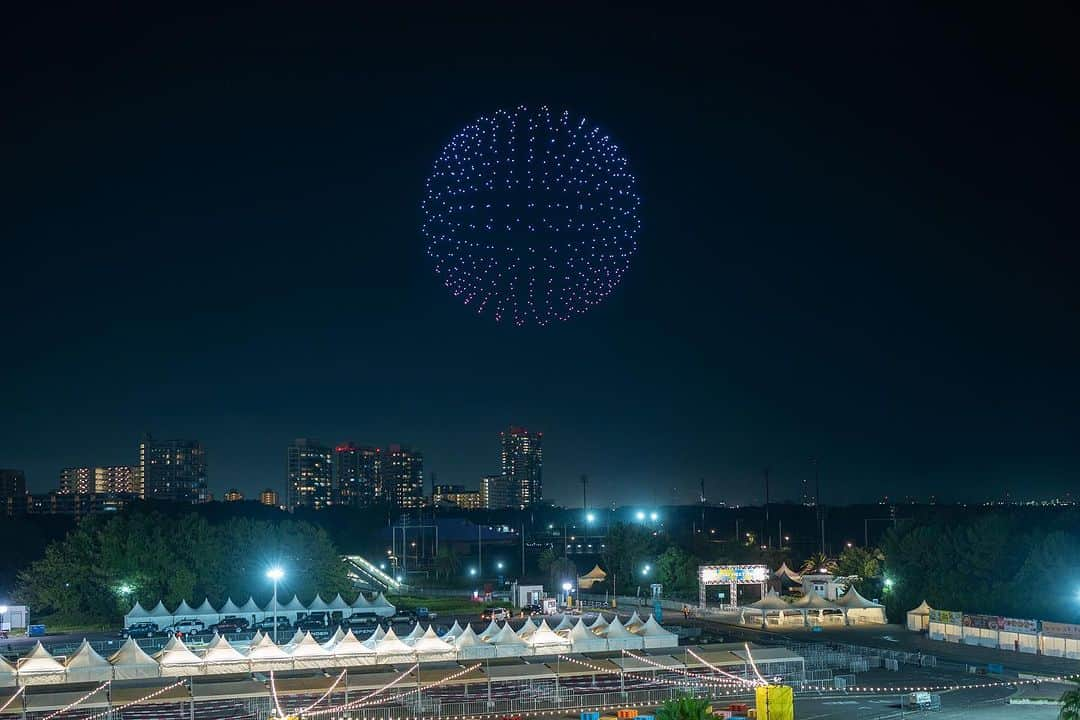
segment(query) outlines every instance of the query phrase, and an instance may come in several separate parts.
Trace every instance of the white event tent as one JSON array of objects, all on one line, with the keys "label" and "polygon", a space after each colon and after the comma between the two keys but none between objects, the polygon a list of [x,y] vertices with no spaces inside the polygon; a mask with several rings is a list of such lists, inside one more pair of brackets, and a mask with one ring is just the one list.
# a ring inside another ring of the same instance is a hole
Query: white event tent
[{"label": "white event tent", "polygon": [[651,614],[644,624],[637,630],[637,634],[643,638],[643,645],[645,649],[668,647],[676,647],[678,644],[678,636],[664,629]]},{"label": "white event tent", "polygon": [[[230,616],[235,616],[254,621],[272,617],[275,612],[273,598],[262,608],[249,596],[247,603],[238,607],[230,597],[219,609],[215,609],[207,598],[195,609],[184,600],[174,611],[170,611],[160,600],[153,610],[147,610],[137,601],[124,618],[124,626],[129,627],[138,622],[152,622],[161,630],[181,620],[198,619],[208,626]],[[340,613],[343,619],[359,614],[373,614],[383,617],[393,616],[397,609],[380,593],[370,602],[361,592],[351,606],[339,594],[327,604],[318,594],[308,605],[303,604],[296,595],[284,603],[280,597],[276,610],[277,615],[295,622],[301,613],[322,612]]]},{"label": "white event tent", "polygon": [[843,610],[845,621],[847,625],[864,623],[877,624],[883,624],[887,622],[884,606],[863,597],[852,585],[845,594],[836,600],[835,604]]},{"label": "white event tent", "polygon": [[919,606],[911,610],[906,613],[906,622],[909,630],[917,632],[928,630],[930,613],[932,609],[924,599]]}]

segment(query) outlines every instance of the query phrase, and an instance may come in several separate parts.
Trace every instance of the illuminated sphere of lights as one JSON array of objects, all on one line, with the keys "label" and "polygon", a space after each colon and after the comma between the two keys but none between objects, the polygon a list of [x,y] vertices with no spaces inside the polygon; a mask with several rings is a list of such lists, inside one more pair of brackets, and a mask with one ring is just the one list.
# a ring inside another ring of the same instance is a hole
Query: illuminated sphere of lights
[{"label": "illuminated sphere of lights", "polygon": [[475,310],[521,326],[565,320],[598,304],[617,287],[636,250],[640,200],[627,158],[610,137],[584,119],[567,113],[521,107],[481,117],[458,132],[442,150],[426,183],[422,231],[428,243],[427,250],[450,292]]}]

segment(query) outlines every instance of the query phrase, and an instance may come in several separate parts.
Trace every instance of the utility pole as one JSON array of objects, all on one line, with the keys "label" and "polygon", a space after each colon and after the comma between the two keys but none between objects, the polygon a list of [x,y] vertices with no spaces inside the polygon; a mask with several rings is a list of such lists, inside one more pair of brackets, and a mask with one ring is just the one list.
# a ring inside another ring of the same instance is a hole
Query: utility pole
[{"label": "utility pole", "polygon": [[815,486],[815,508],[820,527],[820,554],[825,555],[825,527],[824,514],[821,507],[819,466],[817,458],[810,458],[814,466]]},{"label": "utility pole", "polygon": [[704,484],[704,478],[700,478],[700,494],[701,516],[701,525],[702,533],[704,532],[705,520],[705,514],[706,500]]},{"label": "utility pole", "polygon": [[765,524],[765,538],[767,547],[771,548],[771,527],[769,517],[769,476],[770,470],[767,466],[764,471],[765,500],[764,504]]},{"label": "utility pole", "polygon": [[580,481],[582,486],[583,498],[583,511],[587,511],[588,506],[587,503],[587,491],[588,479],[587,475],[583,474],[580,477]]}]

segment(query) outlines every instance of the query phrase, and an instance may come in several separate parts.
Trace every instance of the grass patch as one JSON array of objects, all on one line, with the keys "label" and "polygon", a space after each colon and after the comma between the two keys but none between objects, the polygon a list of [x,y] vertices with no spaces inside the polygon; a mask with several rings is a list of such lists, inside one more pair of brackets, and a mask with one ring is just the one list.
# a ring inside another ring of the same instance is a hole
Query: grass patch
[{"label": "grass patch", "polygon": [[121,623],[104,621],[100,619],[88,618],[58,614],[31,618],[31,625],[44,624],[48,634],[66,634],[84,632],[97,632],[118,629]]},{"label": "grass patch", "polygon": [[441,614],[479,614],[485,607],[511,607],[510,602],[503,600],[497,600],[489,602],[477,602],[465,597],[432,597],[399,595],[397,596],[387,596],[388,601],[399,609],[412,610],[418,607],[425,607],[434,612]]}]

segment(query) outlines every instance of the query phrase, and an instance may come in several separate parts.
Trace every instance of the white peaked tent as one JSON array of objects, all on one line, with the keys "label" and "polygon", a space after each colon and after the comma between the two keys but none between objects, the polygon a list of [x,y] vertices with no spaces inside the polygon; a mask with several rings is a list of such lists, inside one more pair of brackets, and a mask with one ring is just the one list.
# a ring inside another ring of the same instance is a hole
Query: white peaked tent
[{"label": "white peaked tent", "polygon": [[458,621],[455,619],[454,623],[448,631],[442,635],[442,639],[450,641],[462,634],[463,630]]},{"label": "white peaked tent", "polygon": [[569,614],[563,614],[563,615],[560,621],[553,629],[554,632],[568,632],[577,624],[571,620]]},{"label": "white peaked tent", "polygon": [[906,619],[908,629],[912,631],[917,632],[928,630],[929,626],[929,617],[932,609],[924,599],[919,606],[907,612]]},{"label": "white peaked tent", "polygon": [[180,638],[172,636],[164,648],[153,656],[160,666],[161,676],[174,676],[178,677],[202,674],[202,660],[190,650],[186,646]]},{"label": "white peaked tent", "polygon": [[375,652],[380,662],[388,662],[387,658],[392,658],[394,657],[411,660],[414,655],[414,649],[400,640],[391,627],[385,634],[375,645]]},{"label": "white peaked tent", "polygon": [[502,627],[499,632],[487,640],[495,649],[497,657],[517,657],[523,655],[528,651],[528,647],[514,632],[509,623],[505,623]]},{"label": "white peaked tent", "polygon": [[406,636],[401,638],[402,641],[411,646],[424,634],[424,629],[418,621]]},{"label": "white peaked tent", "polygon": [[499,633],[502,630],[495,620],[491,620],[488,626],[479,634],[479,638],[485,641],[488,641]]},{"label": "white peaked tent", "polygon": [[172,624],[173,618],[173,614],[164,606],[163,601],[159,601],[153,610],[149,611],[150,616],[147,620],[154,622],[159,630]]},{"label": "white peaked tent", "polygon": [[802,576],[790,569],[785,562],[773,574],[774,581],[782,588],[797,586],[801,587],[802,583]]},{"label": "white peaked tent", "polygon": [[396,608],[386,600],[385,596],[380,592],[371,604],[370,609],[372,610],[378,615],[382,617],[392,617],[396,612]]},{"label": "white peaked tent", "polygon": [[590,630],[597,634],[603,634],[609,624],[609,622],[602,613],[598,613],[597,617],[592,624],[588,626]]},{"label": "white peaked tent", "polygon": [[175,617],[181,620],[185,619],[194,618],[196,613],[195,609],[190,606],[185,599],[180,604],[172,614]]},{"label": "white peaked tent", "polygon": [[591,589],[594,584],[605,581],[608,575],[598,565],[594,565],[594,568],[586,574],[578,577],[578,587],[583,590]]},{"label": "white peaked tent", "polygon": [[124,616],[124,627],[126,628],[137,622],[143,622],[150,621],[152,617],[151,613],[144,609],[137,600],[130,612]]},{"label": "white peaked tent", "polygon": [[245,604],[238,609],[238,614],[241,614],[245,616],[267,616],[263,609],[259,607],[250,595],[249,598]]},{"label": "white peaked tent", "polygon": [[10,687],[16,685],[16,672],[14,667],[3,658],[3,656],[0,656],[0,687]]},{"label": "white peaked tent", "polygon": [[453,643],[458,652],[461,659],[468,659],[487,658],[495,656],[495,647],[487,643],[483,640],[475,633],[470,625],[466,625],[462,633],[453,639]]},{"label": "white peaked tent", "polygon": [[28,654],[20,658],[17,666],[19,683],[23,685],[48,684],[64,683],[65,679],[65,670],[63,665],[58,661],[43,647],[39,640]]},{"label": "white peaked tent", "polygon": [[230,597],[221,607],[218,612],[222,617],[229,616],[237,616],[241,613],[240,607],[235,604]]},{"label": "white peaked tent", "polygon": [[67,674],[66,681],[70,683],[81,682],[102,682],[112,678],[112,668],[108,661],[98,654],[85,638],[78,649],[67,660],[65,666]]},{"label": "white peaked tent", "polygon": [[345,637],[346,634],[339,626],[334,634],[329,640],[322,644],[325,649],[331,652],[335,646]]},{"label": "white peaked tent", "polygon": [[341,612],[343,616],[347,616],[347,612],[350,608],[349,604],[343,599],[339,592],[332,601],[327,604],[330,611]]},{"label": "white peaked tent", "polygon": [[363,592],[359,592],[357,597],[350,607],[354,612],[362,612],[371,608],[371,603],[365,596]]},{"label": "white peaked tent", "polygon": [[844,595],[837,600],[835,604],[844,610],[845,623],[850,625],[863,623],[886,624],[885,610],[884,606],[863,597],[852,585]]},{"label": "white peaked tent", "polygon": [[638,628],[644,625],[644,621],[641,619],[636,610],[635,610],[629,619],[624,624],[625,629],[631,632],[636,632]]},{"label": "white peaked tent", "polygon": [[456,650],[455,646],[438,637],[434,629],[429,626],[425,633],[413,643],[413,647],[419,659],[427,661],[448,660],[456,660]]},{"label": "white peaked tent", "polygon": [[383,639],[386,634],[381,625],[377,625],[376,628],[368,638],[362,642],[373,650],[376,647],[377,643]]},{"label": "white peaked tent", "polygon": [[817,619],[820,624],[824,618],[824,611],[828,609],[839,609],[837,605],[814,592],[809,592],[788,607],[801,611],[803,615],[804,624],[808,624],[810,613],[817,612]]},{"label": "white peaked tent", "polygon": [[285,646],[286,652],[293,646],[294,646],[303,640],[305,634],[304,631],[298,628],[290,639]]},{"label": "white peaked tent", "polygon": [[542,620],[537,630],[525,639],[526,644],[532,648],[535,654],[551,654],[569,651],[571,646],[570,640],[556,633],[547,625],[546,620]]},{"label": "white peaked tent", "polygon": [[320,594],[317,594],[307,608],[311,612],[327,611],[330,609],[328,604],[322,599]]},{"label": "white peaked tent", "polygon": [[775,591],[770,591],[759,600],[740,608],[740,623],[746,624],[747,615],[759,615],[761,627],[765,627],[767,623],[767,617],[771,614],[775,615],[779,624],[783,624],[786,612],[795,615],[802,615],[801,611],[782,599]]},{"label": "white peaked tent", "polygon": [[289,655],[281,648],[275,644],[270,636],[262,635],[257,641],[253,640],[246,653],[247,658],[251,661],[252,670],[272,670],[287,669],[292,667],[292,661]]},{"label": "white peaked tent", "polygon": [[[279,606],[278,610],[279,614],[290,618],[295,621],[299,612],[306,612],[306,607],[299,601],[298,597],[294,594],[293,598],[283,606]],[[263,611],[272,614],[273,610],[272,601]]]},{"label": "white peaked tent", "polygon": [[607,643],[608,650],[639,649],[643,648],[643,639],[627,631],[620,621],[616,616],[607,627],[604,636]]},{"label": "white peaked tent", "polygon": [[583,620],[579,620],[579,622],[569,631],[568,638],[570,640],[573,652],[595,652],[607,650],[607,644],[604,638],[600,637],[586,626]]},{"label": "white peaked tent", "polygon": [[375,651],[357,639],[350,629],[344,636],[333,648],[334,664],[341,667],[373,664],[375,660]]},{"label": "white peaked tent", "polygon": [[523,640],[529,637],[537,630],[538,626],[533,622],[532,618],[528,618],[517,631],[517,637]]},{"label": "white peaked tent", "polygon": [[117,680],[130,680],[156,678],[160,676],[160,669],[156,661],[141,648],[134,639],[128,638],[118,650],[109,658],[109,662],[113,667],[113,677]]},{"label": "white peaked tent", "polygon": [[264,636],[261,630],[256,630],[255,634],[251,638],[248,643],[247,650],[257,646],[262,640]]},{"label": "white peaked tent", "polygon": [[293,660],[295,669],[318,669],[332,663],[333,654],[328,651],[308,632],[304,634],[300,641],[290,647],[289,653]]},{"label": "white peaked tent", "polygon": [[203,602],[195,611],[196,617],[208,625],[218,622],[220,618],[220,614],[212,606],[207,598]]},{"label": "white peaked tent", "polygon": [[668,647],[676,647],[678,644],[678,636],[666,630],[650,615],[644,624],[639,629],[637,633],[643,640],[645,649]]},{"label": "white peaked tent", "polygon": [[205,668],[205,674],[212,675],[249,672],[251,664],[249,659],[237,650],[223,637],[216,634],[208,645],[203,657]]}]

